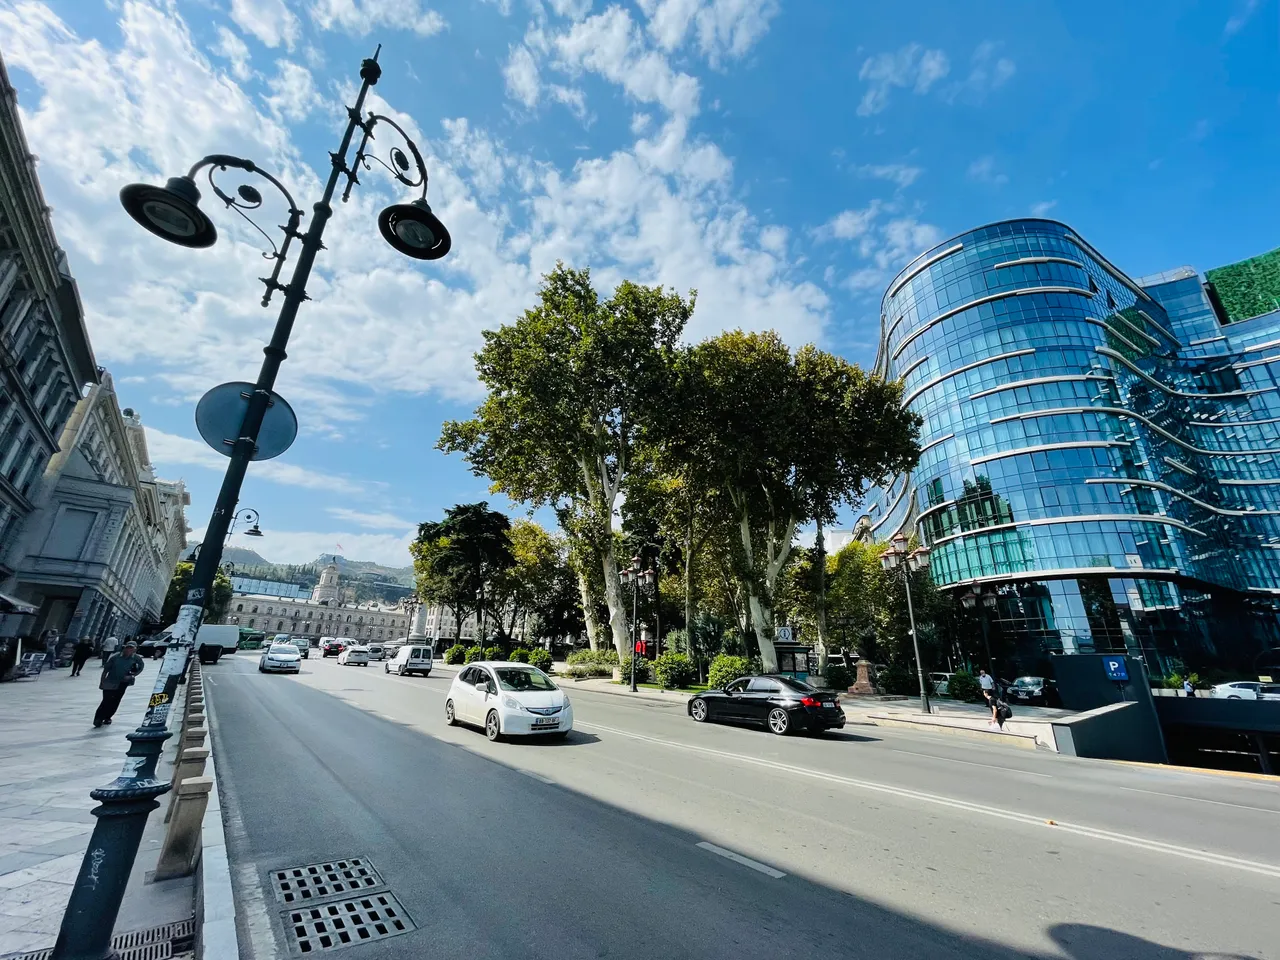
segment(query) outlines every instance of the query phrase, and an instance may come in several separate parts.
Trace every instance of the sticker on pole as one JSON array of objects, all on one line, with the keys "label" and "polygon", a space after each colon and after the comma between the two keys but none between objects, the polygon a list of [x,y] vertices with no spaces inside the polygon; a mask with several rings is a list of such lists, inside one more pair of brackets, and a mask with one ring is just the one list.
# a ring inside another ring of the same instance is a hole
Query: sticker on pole
[{"label": "sticker on pole", "polygon": [[1127,669],[1127,665],[1124,659],[1120,657],[1105,657],[1103,663],[1107,678],[1113,681],[1121,682],[1129,680]]},{"label": "sticker on pole", "polygon": [[[222,455],[231,457],[235,442],[239,437],[250,399],[257,388],[255,384],[244,382],[228,382],[212,388],[198,402],[195,413],[197,429],[207,444]],[[266,460],[280,456],[291,446],[297,436],[298,426],[296,415],[288,403],[273,391],[259,430],[251,461]]]}]

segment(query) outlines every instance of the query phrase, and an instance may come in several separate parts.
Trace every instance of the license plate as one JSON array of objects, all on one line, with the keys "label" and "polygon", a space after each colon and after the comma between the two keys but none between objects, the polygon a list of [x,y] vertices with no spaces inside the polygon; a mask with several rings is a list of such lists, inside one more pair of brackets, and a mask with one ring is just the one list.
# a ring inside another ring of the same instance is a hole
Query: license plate
[{"label": "license plate", "polygon": [[1023,692],[1019,691],[1015,692],[1015,696],[1021,699],[1027,698],[1028,694]]},{"label": "license plate", "polygon": [[822,704],[823,708],[833,708],[837,705],[832,701],[824,701]]},{"label": "license plate", "polygon": [[543,718],[538,718],[533,721],[533,727],[551,727],[558,726],[559,721],[558,718],[550,717]]}]

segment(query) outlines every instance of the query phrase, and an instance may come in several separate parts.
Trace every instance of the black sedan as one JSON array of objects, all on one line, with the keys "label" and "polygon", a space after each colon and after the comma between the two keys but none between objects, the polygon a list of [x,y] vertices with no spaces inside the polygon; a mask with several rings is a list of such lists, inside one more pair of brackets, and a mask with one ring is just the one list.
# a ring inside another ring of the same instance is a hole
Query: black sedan
[{"label": "black sedan", "polygon": [[1033,676],[1023,676],[1005,687],[1005,698],[1007,702],[1049,706],[1059,705],[1060,701],[1055,682],[1051,679]]},{"label": "black sedan", "polygon": [[322,658],[332,657],[336,657],[344,650],[344,644],[336,640],[332,640],[324,644],[322,648]]},{"label": "black sedan", "polygon": [[721,690],[709,690],[691,698],[687,707],[689,715],[697,722],[716,721],[763,725],[777,735],[784,735],[797,729],[817,733],[834,728],[842,728],[846,721],[837,696],[831,691],[820,691],[806,683],[786,675],[768,675],[735,679]]}]

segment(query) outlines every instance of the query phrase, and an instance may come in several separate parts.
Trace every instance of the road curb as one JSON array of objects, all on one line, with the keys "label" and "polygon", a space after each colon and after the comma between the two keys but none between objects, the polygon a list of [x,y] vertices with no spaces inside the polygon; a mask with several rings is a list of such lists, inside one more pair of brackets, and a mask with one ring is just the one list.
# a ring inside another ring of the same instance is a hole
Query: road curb
[{"label": "road curb", "polygon": [[206,776],[214,780],[202,824],[202,850],[197,874],[196,909],[196,957],[200,960],[236,960],[240,957],[236,928],[236,908],[230,873],[228,853],[222,817],[213,738],[209,742],[209,755],[206,762]]},{"label": "road curb", "polygon": [[1028,750],[1037,750],[1039,746],[1034,736],[991,730],[986,730],[920,720],[906,719],[880,715],[869,715],[866,719],[875,725],[927,731],[931,733],[940,733],[982,741],[993,742]]},{"label": "road curb", "polygon": [[1212,768],[1122,760],[1103,760],[1103,762],[1120,764],[1157,770],[1202,774],[1224,777],[1252,780],[1273,785],[1280,781],[1280,776],[1244,771],[1221,770]]}]

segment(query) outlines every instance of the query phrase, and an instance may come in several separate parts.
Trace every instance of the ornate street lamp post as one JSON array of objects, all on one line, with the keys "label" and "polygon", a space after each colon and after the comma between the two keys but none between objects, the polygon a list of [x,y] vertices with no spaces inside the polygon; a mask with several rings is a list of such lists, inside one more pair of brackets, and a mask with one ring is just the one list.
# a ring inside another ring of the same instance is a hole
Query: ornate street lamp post
[{"label": "ornate street lamp post", "polygon": [[[344,202],[371,158],[386,168],[402,185],[423,191],[420,199],[387,207],[378,218],[380,233],[393,248],[414,259],[435,260],[449,253],[451,237],[426,203],[427,169],[415,144],[392,119],[372,113],[362,116],[367,93],[382,75],[376,53],[360,65],[361,85],[337,152],[331,155],[331,170],[321,199],[313,207],[313,217],[305,235],[298,231],[304,215],[282,183],[250,160],[218,153],[204,157],[182,177],[171,178],[164,187],[138,183],[124,187],[119,195],[126,212],[150,233],[183,247],[210,247],[217,239],[216,227],[199,206],[200,194],[194,178],[203,170],[217,198],[259,230],[273,247],[267,258],[275,261],[262,302],[266,307],[277,290],[285,296],[258,378],[250,391],[239,394],[248,401],[233,440],[228,441],[230,460],[188,590],[141,726],[131,735],[127,761],[117,780],[90,793],[101,805],[94,809],[95,826],[53,950],[52,960],[98,960],[109,957],[111,936],[148,814],[160,805],[157,800],[171,785],[156,778],[156,765],[166,739],[169,710],[209,598],[248,465],[257,453],[261,427],[273,400],[273,387],[318,252],[339,181],[345,178]],[[247,215],[263,205],[259,189],[245,182],[230,195],[220,188],[213,174],[232,168],[259,176],[283,195],[290,209],[281,247]],[[379,124],[387,124],[403,137],[413,161],[399,146],[390,150],[390,166],[366,150]],[[293,240],[301,241],[301,249],[288,284],[280,283],[281,272]],[[346,160],[356,130],[363,134],[350,167]]]},{"label": "ornate street lamp post", "polygon": [[406,632],[406,638],[412,640],[414,636],[415,619],[417,611],[421,605],[421,600],[415,595],[411,595],[403,600],[403,604],[408,613],[408,622]]},{"label": "ornate street lamp post", "polygon": [[640,555],[632,557],[630,566],[621,570],[620,575],[623,585],[631,585],[633,592],[633,612],[630,635],[632,649],[631,653],[630,692],[637,692],[636,673],[636,662],[639,647],[636,628],[638,609],[638,592],[641,585],[651,586],[657,581],[652,569],[643,569]]},{"label": "ornate street lamp post", "polygon": [[976,591],[971,590],[962,595],[960,599],[964,610],[973,611],[978,605],[979,599],[983,608],[979,615],[987,663],[987,673],[994,678],[995,674],[989,639],[989,617],[998,605],[998,597],[996,593],[987,591],[980,588]]},{"label": "ornate street lamp post", "polygon": [[908,538],[901,533],[891,539],[890,545],[881,556],[882,565],[885,570],[891,572],[901,567],[904,571],[904,580],[910,631],[917,668],[918,680],[923,713],[931,714],[930,700],[926,685],[911,595],[911,574],[927,569],[929,548],[921,547],[908,552]]},{"label": "ornate street lamp post", "polygon": [[226,537],[228,541],[235,530],[236,521],[242,520],[253,523],[251,527],[243,533],[246,536],[258,538],[265,536],[259,526],[260,517],[257,510],[250,508],[245,508],[235,513],[231,518]]}]

